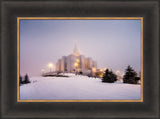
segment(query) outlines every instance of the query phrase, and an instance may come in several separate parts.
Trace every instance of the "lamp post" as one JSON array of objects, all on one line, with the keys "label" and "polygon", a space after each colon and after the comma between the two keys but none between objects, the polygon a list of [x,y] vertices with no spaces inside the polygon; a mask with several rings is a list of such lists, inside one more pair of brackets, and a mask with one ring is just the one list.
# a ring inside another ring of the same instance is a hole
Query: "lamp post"
[{"label": "lamp post", "polygon": [[50,73],[52,68],[53,68],[53,64],[51,63],[49,63],[48,66],[50,70]]}]

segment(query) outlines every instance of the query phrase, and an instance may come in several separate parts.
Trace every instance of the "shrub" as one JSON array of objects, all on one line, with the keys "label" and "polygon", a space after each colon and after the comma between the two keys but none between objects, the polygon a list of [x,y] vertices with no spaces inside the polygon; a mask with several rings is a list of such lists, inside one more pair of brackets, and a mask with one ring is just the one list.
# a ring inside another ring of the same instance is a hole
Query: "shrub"
[{"label": "shrub", "polygon": [[81,75],[84,73],[81,71],[78,73]]}]

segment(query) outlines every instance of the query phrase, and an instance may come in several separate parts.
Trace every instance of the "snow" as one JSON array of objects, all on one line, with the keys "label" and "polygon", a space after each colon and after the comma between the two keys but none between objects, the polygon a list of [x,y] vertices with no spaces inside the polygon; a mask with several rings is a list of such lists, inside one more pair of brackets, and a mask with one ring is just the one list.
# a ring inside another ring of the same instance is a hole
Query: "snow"
[{"label": "snow", "polygon": [[87,100],[91,99],[110,100],[135,100],[139,100],[141,96],[141,87],[140,85],[130,84],[125,84],[119,81],[118,81],[114,83],[102,83],[100,78],[90,78],[86,76],[81,76],[69,73],[67,75],[67,73],[63,75],[66,75],[70,77],[30,77],[31,83],[22,85],[20,87],[20,100],[56,100],[61,99],[65,100],[70,99],[72,100],[77,99]]}]

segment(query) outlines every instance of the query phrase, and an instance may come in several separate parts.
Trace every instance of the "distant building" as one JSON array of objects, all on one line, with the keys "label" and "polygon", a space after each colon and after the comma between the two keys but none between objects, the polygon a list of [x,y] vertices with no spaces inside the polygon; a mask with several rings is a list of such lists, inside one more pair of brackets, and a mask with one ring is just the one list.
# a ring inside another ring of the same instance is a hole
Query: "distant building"
[{"label": "distant building", "polygon": [[97,65],[96,61],[92,60],[92,58],[87,58],[83,55],[80,55],[76,46],[76,44],[73,52],[73,53],[67,56],[62,56],[62,58],[57,61],[56,66],[56,71],[59,72],[66,72],[71,73],[82,72],[84,74],[94,74],[95,71],[96,73]]}]

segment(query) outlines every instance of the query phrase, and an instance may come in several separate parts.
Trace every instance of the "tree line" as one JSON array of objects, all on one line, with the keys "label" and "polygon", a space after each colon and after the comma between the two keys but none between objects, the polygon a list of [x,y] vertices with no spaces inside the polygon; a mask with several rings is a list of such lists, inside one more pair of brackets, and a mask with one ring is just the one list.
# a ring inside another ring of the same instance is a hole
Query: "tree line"
[{"label": "tree line", "polygon": [[[123,77],[123,83],[136,84],[137,84],[140,79],[140,77],[138,77],[136,71],[134,71],[134,70],[130,65],[126,68],[125,73]],[[107,69],[106,68],[104,75],[103,73],[102,82],[113,83],[113,82],[117,81],[117,75],[111,71],[110,71]]]},{"label": "tree line", "polygon": [[19,81],[20,86],[21,84],[25,84],[30,83],[30,81],[28,75],[26,74],[23,78],[20,74]]}]

